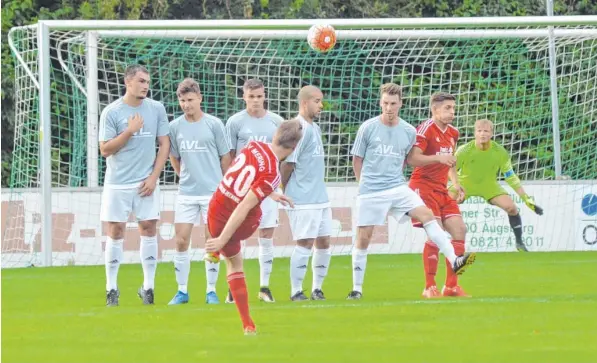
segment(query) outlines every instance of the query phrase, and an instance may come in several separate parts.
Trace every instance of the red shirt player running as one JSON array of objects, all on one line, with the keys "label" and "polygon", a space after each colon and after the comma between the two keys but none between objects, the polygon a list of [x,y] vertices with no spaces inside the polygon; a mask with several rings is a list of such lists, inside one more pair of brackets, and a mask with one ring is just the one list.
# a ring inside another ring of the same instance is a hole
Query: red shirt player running
[{"label": "red shirt player running", "polygon": [[214,238],[206,242],[205,249],[208,254],[222,254],[226,260],[228,284],[242,321],[245,334],[256,334],[255,325],[249,314],[247,291],[242,262],[241,241],[249,238],[256,230],[260,224],[261,214],[260,204],[268,196],[278,202],[288,205],[293,206],[292,202],[289,198],[274,191],[280,183],[279,163],[293,152],[302,135],[302,127],[297,120],[283,122],[278,128],[275,134],[271,145],[260,142],[250,142],[236,157],[233,163],[227,171],[212,198],[208,208],[208,228],[210,233]]},{"label": "red shirt player running", "polygon": [[[452,124],[455,111],[455,97],[445,93],[436,93],[431,98],[431,106],[432,118],[419,125],[417,129],[417,139],[412,151],[409,156],[408,163],[415,167],[410,180],[409,186],[418,193],[427,206],[432,210],[439,223],[451,236],[454,249],[457,256],[464,254],[465,248],[464,244],[466,229],[457,202],[450,197],[447,188],[448,177],[459,192],[464,193],[459,185],[455,169],[456,158],[453,156],[459,136],[459,132]],[[432,298],[441,296],[434,281],[437,270],[439,249],[433,242],[427,241],[424,246],[423,257],[426,281],[426,286],[423,292],[423,297]],[[458,279],[448,262],[445,267],[447,272],[446,281],[441,294],[445,296],[467,296],[458,283]],[[422,227],[418,222],[412,221],[416,227]]]}]

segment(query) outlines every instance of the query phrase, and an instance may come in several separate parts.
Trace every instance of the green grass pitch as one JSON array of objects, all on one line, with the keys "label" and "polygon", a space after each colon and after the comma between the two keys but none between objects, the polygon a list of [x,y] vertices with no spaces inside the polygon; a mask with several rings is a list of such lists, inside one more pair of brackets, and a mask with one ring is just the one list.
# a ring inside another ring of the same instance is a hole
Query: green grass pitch
[{"label": "green grass pitch", "polygon": [[[104,266],[2,270],[2,362],[333,362],[595,362],[597,354],[597,252],[571,252],[567,253],[479,253],[476,263],[461,278],[461,284],[475,297],[468,299],[446,298],[430,301],[419,298],[424,284],[420,255],[369,255],[363,300],[355,302],[344,300],[352,285],[350,256],[333,257],[329,274],[323,287],[328,301],[289,302],[288,259],[275,259],[271,287],[278,302],[268,305],[257,301],[258,265],[256,260],[246,261],[251,307],[259,332],[257,336],[244,337],[235,306],[226,304],[211,306],[205,305],[205,274],[203,263],[193,263],[190,280],[191,303],[179,306],[166,306],[176,289],[172,263],[158,265],[155,306],[143,306],[135,293],[142,280],[141,265],[121,265],[119,280],[121,295],[119,308],[105,308]],[[217,292],[223,302],[226,290],[223,265]],[[443,286],[444,266],[442,260],[437,286]],[[305,281],[305,287],[310,287],[310,271]]]}]

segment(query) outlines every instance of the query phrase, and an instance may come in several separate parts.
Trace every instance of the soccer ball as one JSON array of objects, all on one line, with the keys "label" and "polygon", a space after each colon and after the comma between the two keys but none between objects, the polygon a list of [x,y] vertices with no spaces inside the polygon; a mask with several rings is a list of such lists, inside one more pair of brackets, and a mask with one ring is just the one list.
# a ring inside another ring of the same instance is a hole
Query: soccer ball
[{"label": "soccer ball", "polygon": [[312,26],[309,30],[308,35],[308,42],[311,48],[316,51],[324,53],[330,50],[335,46],[336,42],[336,32],[334,28],[330,25],[317,24]]}]

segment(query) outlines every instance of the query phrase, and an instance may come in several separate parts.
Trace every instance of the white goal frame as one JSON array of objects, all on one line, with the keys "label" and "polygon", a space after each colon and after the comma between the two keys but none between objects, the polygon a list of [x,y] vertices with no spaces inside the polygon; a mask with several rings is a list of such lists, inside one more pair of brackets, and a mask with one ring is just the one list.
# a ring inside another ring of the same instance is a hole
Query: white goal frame
[{"label": "white goal frame", "polygon": [[[544,38],[549,40],[549,60],[551,84],[552,120],[555,172],[557,177],[561,176],[560,135],[559,128],[557,80],[555,54],[555,39],[559,37],[582,36],[597,36],[597,16],[555,16],[535,17],[435,18],[334,19],[282,20],[141,20],[137,21],[119,20],[45,20],[29,27],[37,28],[38,62],[39,79],[29,73],[39,92],[40,173],[42,202],[41,217],[41,261],[44,266],[52,265],[52,202],[51,150],[50,67],[50,35],[53,30],[74,31],[84,31],[86,39],[86,53],[88,68],[86,85],[75,84],[87,95],[87,162],[90,167],[88,177],[88,187],[98,187],[98,145],[97,141],[99,112],[97,50],[98,39],[105,37],[146,37],[183,38],[187,37],[218,38],[222,37],[239,39],[252,37],[284,39],[307,39],[308,29],[315,23],[331,24],[338,32],[338,40],[371,37],[382,39],[397,39],[410,37],[444,39],[489,38]],[[28,68],[14,46],[9,32],[9,44],[18,61]],[[591,25],[592,29],[554,29],[554,27],[566,27]],[[533,26],[533,29],[516,29]]]}]

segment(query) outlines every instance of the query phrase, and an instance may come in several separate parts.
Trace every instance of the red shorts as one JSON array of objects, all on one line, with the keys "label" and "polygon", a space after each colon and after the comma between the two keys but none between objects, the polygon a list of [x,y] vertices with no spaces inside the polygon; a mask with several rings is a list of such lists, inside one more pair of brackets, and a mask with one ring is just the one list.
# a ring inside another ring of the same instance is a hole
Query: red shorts
[{"label": "red shorts", "polygon": [[[409,187],[415,191],[421,198],[425,204],[433,213],[436,218],[441,219],[442,222],[451,217],[458,216],[462,216],[457,202],[450,197],[447,188],[439,188],[435,185],[422,182],[411,181]],[[421,223],[413,219],[412,222],[414,227],[422,227]]]},{"label": "red shorts", "polygon": [[[239,227],[224,247],[219,252],[226,257],[232,257],[238,254],[241,249],[241,241],[250,238],[260,225],[260,219],[246,219]],[[218,219],[208,214],[208,222],[207,224],[209,232],[212,237],[218,237],[225,227],[227,220]]]}]

